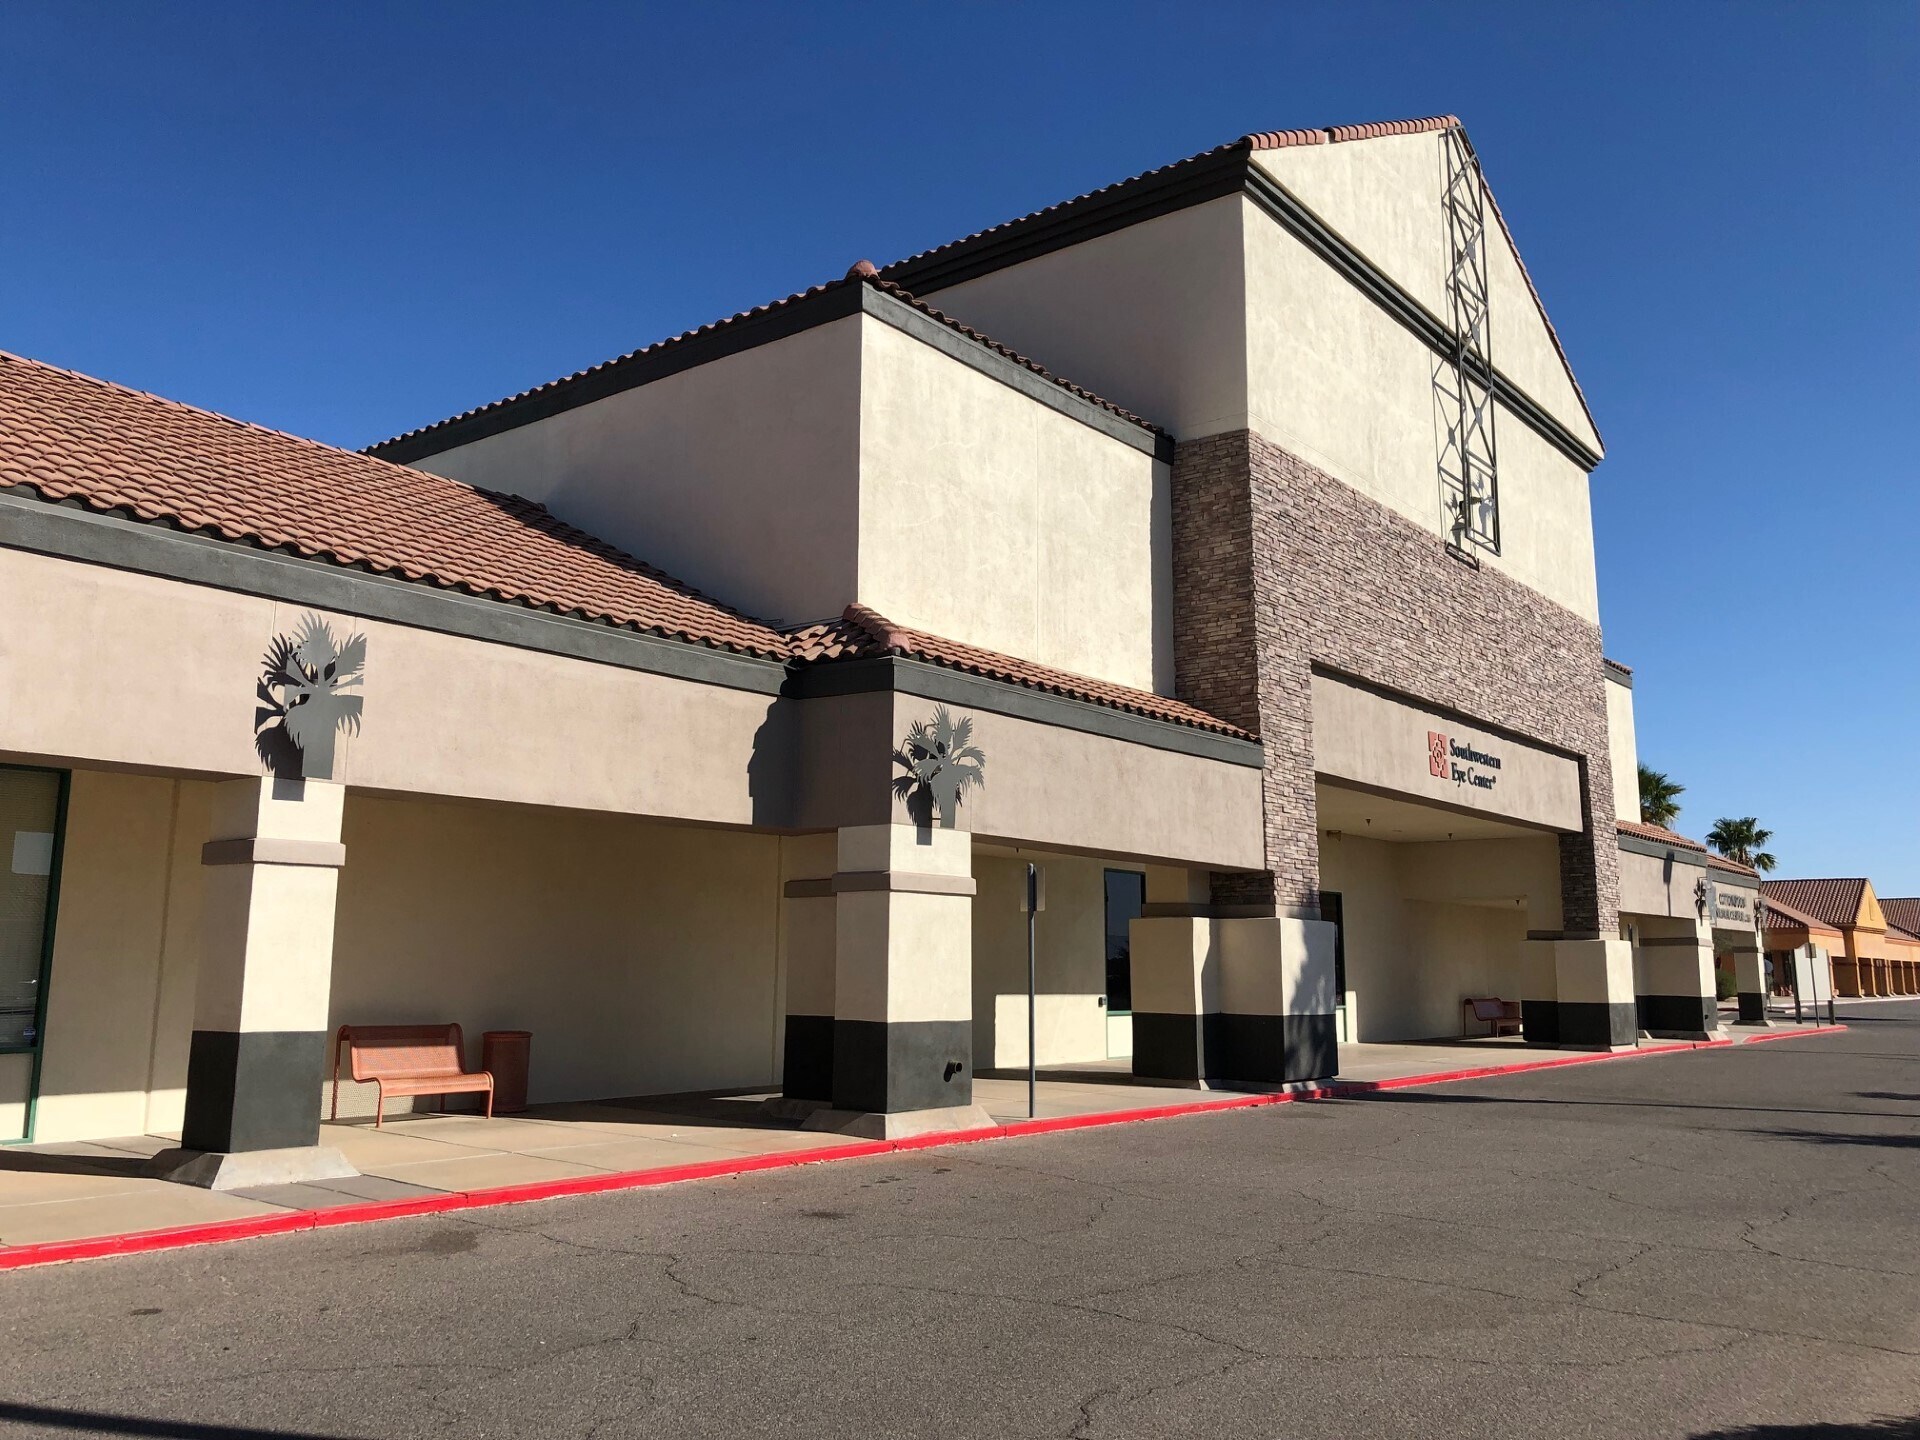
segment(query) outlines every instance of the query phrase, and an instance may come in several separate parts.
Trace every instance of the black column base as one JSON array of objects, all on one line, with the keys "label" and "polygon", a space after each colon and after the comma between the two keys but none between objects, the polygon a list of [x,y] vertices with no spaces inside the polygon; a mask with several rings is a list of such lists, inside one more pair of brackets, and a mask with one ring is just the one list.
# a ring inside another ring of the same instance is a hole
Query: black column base
[{"label": "black column base", "polygon": [[1560,1019],[1558,1002],[1553,1000],[1522,999],[1522,1039],[1529,1044],[1552,1046],[1560,1043]]},{"label": "black column base", "polygon": [[1738,996],[1738,1023],[1744,1026],[1766,1026],[1770,1024],[1767,1012],[1767,997],[1762,993],[1740,992]]},{"label": "black column base", "polygon": [[1336,1020],[1332,1013],[1304,1015],[1253,1015],[1225,1013],[1219,1015],[1220,1044],[1215,1068],[1226,1083],[1287,1084],[1332,1078],[1338,1069]]},{"label": "black column base", "polygon": [[782,1093],[787,1098],[831,1102],[833,1095],[834,1018],[830,1016],[790,1015],[785,1019],[782,1080]]},{"label": "black column base", "polygon": [[234,1032],[195,1030],[191,1037],[181,1146],[185,1150],[224,1153],[309,1146],[317,1144],[328,1038],[327,1032]]},{"label": "black column base", "polygon": [[1215,1012],[1202,1015],[1135,1012],[1132,1021],[1134,1077],[1192,1085],[1200,1083],[1278,1085],[1332,1078],[1338,1070],[1336,1018],[1331,1014],[1301,1015],[1257,1015]]},{"label": "black column base", "polygon": [[1714,1031],[1718,1025],[1718,1007],[1715,998],[1695,995],[1640,995],[1636,1000],[1639,1028],[1654,1036],[1665,1038],[1696,1038]]},{"label": "black column base", "polygon": [[880,1114],[969,1106],[972,1102],[972,1020],[901,1022],[856,1021],[836,1018],[832,1023],[832,1105],[838,1110]]},{"label": "black column base", "polygon": [[1558,1045],[1565,1047],[1588,1049],[1609,1049],[1634,1046],[1638,1037],[1637,1013],[1635,1004],[1620,1002],[1557,1002],[1558,1022]]},{"label": "black column base", "polygon": [[1206,1058],[1220,1053],[1219,1016],[1169,1013],[1145,1012],[1136,1009],[1132,1015],[1132,1072],[1136,1078],[1165,1080],[1190,1086],[1211,1078],[1206,1072]]}]

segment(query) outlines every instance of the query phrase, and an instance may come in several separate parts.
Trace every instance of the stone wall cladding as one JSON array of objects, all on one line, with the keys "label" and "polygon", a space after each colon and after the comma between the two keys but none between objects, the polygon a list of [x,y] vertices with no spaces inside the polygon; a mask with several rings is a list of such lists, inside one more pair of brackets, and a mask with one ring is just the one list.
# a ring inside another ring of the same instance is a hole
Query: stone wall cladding
[{"label": "stone wall cladding", "polygon": [[1614,935],[1618,900],[1617,853],[1610,833],[1597,837],[1593,817],[1614,814],[1599,627],[1490,567],[1477,569],[1447,554],[1442,539],[1252,432],[1240,431],[1178,443],[1172,472],[1176,686],[1178,697],[1259,734],[1265,743],[1266,875],[1217,877],[1215,903],[1318,913],[1318,833],[1312,760],[1311,674],[1315,667],[1337,671],[1571,753],[1581,758],[1584,833],[1560,839],[1564,931]]}]

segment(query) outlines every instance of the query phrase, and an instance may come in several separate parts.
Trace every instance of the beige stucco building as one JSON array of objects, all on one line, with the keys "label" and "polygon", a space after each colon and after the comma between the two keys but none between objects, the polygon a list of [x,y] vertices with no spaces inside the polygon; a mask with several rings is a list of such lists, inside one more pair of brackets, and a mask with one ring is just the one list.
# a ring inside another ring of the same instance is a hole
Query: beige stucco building
[{"label": "beige stucco building", "polygon": [[[1583,1048],[1635,1043],[1654,994],[1712,1006],[1711,954],[1684,876],[1665,866],[1656,894],[1615,800],[1632,714],[1602,662],[1587,477],[1600,439],[1463,131],[1452,119],[1254,136],[878,271],[863,262],[842,279],[352,454],[13,357],[0,358],[0,832],[12,831],[14,863],[0,958],[0,1128],[40,1140],[181,1131],[216,1181],[225,1157],[317,1153],[322,1079],[339,1025],[449,1021],[533,1031],[536,1101],[699,1090],[778,1091],[822,1125],[875,1134],[969,1122],[975,1073],[1027,1062],[1028,866],[1043,871],[1033,1058],[1130,1067],[1181,1084],[1275,1085],[1331,1075],[1340,1044],[1460,1033],[1462,1000],[1493,995],[1524,1002],[1527,1040]],[[1704,976],[1648,959],[1657,936],[1624,911],[1709,955]]]}]

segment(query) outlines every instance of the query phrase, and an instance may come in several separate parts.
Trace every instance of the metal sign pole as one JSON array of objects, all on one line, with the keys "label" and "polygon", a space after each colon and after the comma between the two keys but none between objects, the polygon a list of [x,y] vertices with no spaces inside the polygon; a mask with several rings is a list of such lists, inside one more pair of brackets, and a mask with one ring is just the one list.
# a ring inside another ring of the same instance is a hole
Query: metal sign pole
[{"label": "metal sign pole", "polygon": [[1027,866],[1027,921],[1029,1001],[1028,1026],[1029,1119],[1037,1117],[1037,1056],[1036,1051],[1037,1029],[1036,1017],[1037,1003],[1036,930],[1038,902],[1038,868],[1030,861]]}]

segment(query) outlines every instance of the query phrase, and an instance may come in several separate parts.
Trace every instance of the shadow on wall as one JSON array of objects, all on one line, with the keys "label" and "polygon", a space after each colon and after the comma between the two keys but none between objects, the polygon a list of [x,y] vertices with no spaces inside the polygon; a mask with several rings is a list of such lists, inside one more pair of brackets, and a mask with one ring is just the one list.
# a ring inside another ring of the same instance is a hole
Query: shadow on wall
[{"label": "shadow on wall", "polygon": [[0,1421],[37,1426],[50,1430],[111,1436],[163,1437],[167,1440],[347,1440],[347,1437],[324,1436],[311,1432],[156,1419],[116,1414],[0,1402]]},{"label": "shadow on wall", "polygon": [[1691,1440],[1891,1440],[1895,1437],[1915,1437],[1920,1440],[1920,1417],[1890,1418],[1863,1422],[1799,1425],[1779,1425],[1765,1424],[1701,1432],[1693,1436]]}]

